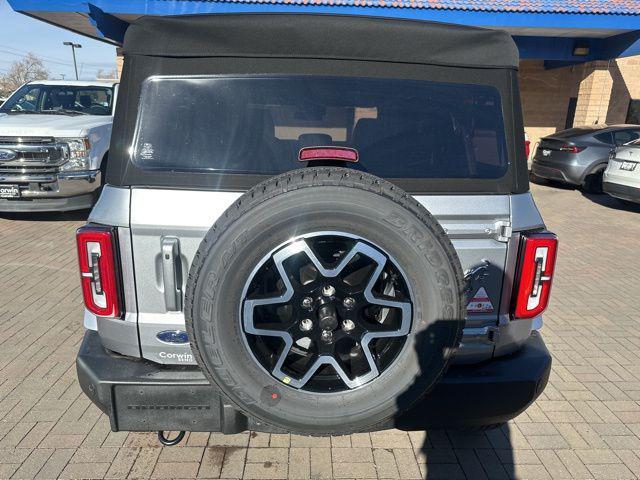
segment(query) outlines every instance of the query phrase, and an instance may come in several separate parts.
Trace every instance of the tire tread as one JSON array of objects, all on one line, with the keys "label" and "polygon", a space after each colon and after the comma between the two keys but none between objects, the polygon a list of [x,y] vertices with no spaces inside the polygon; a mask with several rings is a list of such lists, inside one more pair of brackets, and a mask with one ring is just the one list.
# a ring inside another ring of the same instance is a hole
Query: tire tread
[{"label": "tire tread", "polygon": [[[410,195],[388,181],[363,172],[354,173],[351,169],[336,167],[311,167],[291,171],[271,178],[255,186],[235,202],[214,224],[206,234],[196,252],[188,275],[187,284],[195,285],[200,277],[205,259],[218,238],[235,222],[256,205],[290,191],[325,186],[341,186],[376,193],[393,201],[413,213],[430,230],[444,250],[448,263],[452,265],[459,298],[465,299],[464,277],[458,256],[442,226],[421,204]],[[191,293],[193,289],[187,288],[185,295],[185,322],[194,358],[209,381],[217,387],[228,401],[241,411],[242,407],[224,395],[224,389],[206,369],[201,367],[204,363],[193,327],[192,317],[194,305],[194,299]],[[331,432],[320,433],[312,431],[295,433],[315,436],[320,435],[345,434],[345,428]],[[369,431],[381,423],[377,421],[367,427],[347,432]],[[461,300],[458,313],[464,319],[466,302]],[[458,328],[455,345],[459,345],[462,335],[462,328]],[[265,423],[270,423],[260,418],[255,419]],[[440,374],[446,373],[447,365]]]}]

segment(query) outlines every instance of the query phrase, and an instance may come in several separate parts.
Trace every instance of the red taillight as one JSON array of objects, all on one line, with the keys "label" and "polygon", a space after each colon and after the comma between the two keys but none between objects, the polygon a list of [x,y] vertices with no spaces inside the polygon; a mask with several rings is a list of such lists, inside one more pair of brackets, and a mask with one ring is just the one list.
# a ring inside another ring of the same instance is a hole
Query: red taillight
[{"label": "red taillight", "polygon": [[527,235],[523,236],[520,251],[520,259],[519,272],[515,288],[515,293],[512,308],[512,315],[514,319],[523,319],[532,318],[541,314],[546,308],[548,304],[556,260],[557,247],[558,243],[557,238],[554,234],[546,232]]},{"label": "red taillight", "polygon": [[85,226],[77,230],[76,235],[82,289],[85,305],[88,310],[98,316],[105,317],[120,317],[121,313],[118,278],[116,263],[116,238],[115,229],[111,227],[103,227]]},{"label": "red taillight", "polygon": [[525,155],[527,159],[529,158],[530,154],[530,140],[525,140]]},{"label": "red taillight", "polygon": [[299,152],[299,160],[302,161],[325,160],[329,160],[353,162],[358,162],[358,153],[356,149],[345,147],[323,146],[319,146],[317,147],[304,147]]},{"label": "red taillight", "polygon": [[564,146],[560,147],[560,151],[564,151],[564,152],[577,154],[584,150],[585,150],[586,147],[580,147],[573,145],[574,146],[568,145],[562,145]]}]

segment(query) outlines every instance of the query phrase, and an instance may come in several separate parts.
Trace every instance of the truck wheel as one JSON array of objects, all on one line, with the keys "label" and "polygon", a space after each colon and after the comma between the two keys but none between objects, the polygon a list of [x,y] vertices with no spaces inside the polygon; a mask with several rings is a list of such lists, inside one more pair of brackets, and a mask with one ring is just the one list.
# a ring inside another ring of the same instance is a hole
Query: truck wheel
[{"label": "truck wheel", "polygon": [[241,410],[259,422],[297,433],[323,435],[362,431],[381,425],[419,400],[439,381],[460,341],[464,320],[465,297],[462,271],[457,254],[441,226],[416,200],[388,182],[368,174],[342,168],[314,167],[282,174],[254,187],[228,208],[203,239],[190,270],[186,289],[185,318],[193,352],[205,375]]}]

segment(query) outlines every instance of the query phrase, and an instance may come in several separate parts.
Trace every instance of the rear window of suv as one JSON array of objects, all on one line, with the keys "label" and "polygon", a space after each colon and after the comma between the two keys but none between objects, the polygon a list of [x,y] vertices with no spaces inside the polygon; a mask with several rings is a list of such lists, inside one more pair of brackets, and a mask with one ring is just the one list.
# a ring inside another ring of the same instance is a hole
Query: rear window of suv
[{"label": "rear window of suv", "polygon": [[297,76],[199,76],[195,77],[153,77],[146,80],[142,88],[136,131],[132,153],[133,161],[142,169],[243,174],[277,174],[304,166],[298,159],[300,148],[312,146],[342,146],[357,149],[360,161],[347,166],[387,178],[500,178],[506,173],[508,165],[502,109],[499,91],[492,86],[376,78]]}]

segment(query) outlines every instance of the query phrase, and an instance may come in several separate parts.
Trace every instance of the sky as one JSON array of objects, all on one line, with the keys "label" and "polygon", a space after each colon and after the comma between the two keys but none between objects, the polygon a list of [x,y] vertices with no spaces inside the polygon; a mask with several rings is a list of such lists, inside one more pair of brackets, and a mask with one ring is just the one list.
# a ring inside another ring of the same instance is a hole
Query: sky
[{"label": "sky", "polygon": [[115,47],[106,43],[91,39],[45,23],[13,11],[6,0],[0,0],[0,74],[5,73],[14,61],[19,60],[30,52],[40,57],[49,71],[52,79],[66,78],[71,79],[75,78],[71,48],[62,44],[65,40],[83,45],[81,49],[76,49],[76,55],[80,79],[95,79],[98,70],[115,70]]}]

